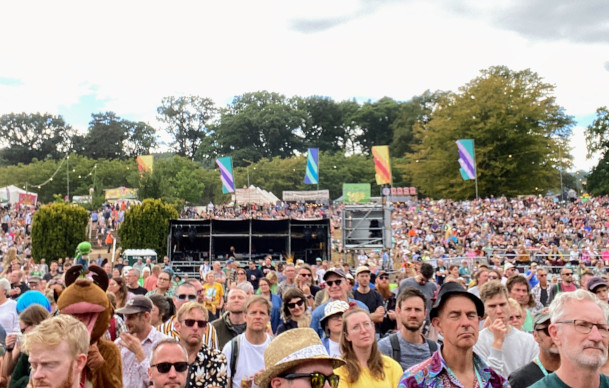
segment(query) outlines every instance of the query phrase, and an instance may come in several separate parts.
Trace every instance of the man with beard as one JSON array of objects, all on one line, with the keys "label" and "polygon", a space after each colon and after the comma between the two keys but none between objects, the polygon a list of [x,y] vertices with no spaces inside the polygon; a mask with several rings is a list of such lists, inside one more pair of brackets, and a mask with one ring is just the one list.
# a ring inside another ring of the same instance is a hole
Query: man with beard
[{"label": "man with beard", "polygon": [[227,383],[226,368],[226,358],[219,350],[208,347],[203,341],[203,336],[209,323],[208,318],[208,311],[200,304],[196,302],[189,302],[182,305],[177,314],[177,318],[178,322],[176,326],[180,335],[180,344],[187,350],[189,367],[186,384],[187,387],[225,387]]},{"label": "man with beard", "polygon": [[72,316],[62,314],[45,320],[25,335],[25,339],[22,350],[29,355],[31,374],[30,384],[32,388],[40,387],[59,388],[80,388],[81,374],[86,364],[89,350],[89,335],[85,325]]},{"label": "man with beard", "polygon": [[549,374],[531,386],[533,388],[558,387],[588,388],[609,387],[609,377],[599,372],[601,368],[607,360],[607,356],[609,337],[609,326],[607,320],[609,313],[609,306],[587,291],[579,289],[573,292],[564,292],[559,294],[551,304],[549,310],[551,323],[549,327],[550,336],[556,345],[560,354],[560,367],[553,373]]},{"label": "man with beard", "polygon": [[571,292],[577,289],[576,285],[574,284],[573,275],[573,270],[569,267],[563,267],[560,272],[561,281],[557,284],[552,286],[550,290],[549,303],[551,304],[554,299],[559,293],[566,292]]},{"label": "man with beard", "polygon": [[533,334],[535,339],[539,346],[540,350],[538,357],[529,363],[517,370],[511,373],[508,380],[512,388],[526,388],[543,378],[550,373],[558,369],[560,365],[560,357],[558,349],[549,334],[548,328],[550,323],[550,316],[546,313],[540,313],[535,317],[534,324],[534,330]]},{"label": "man with beard", "polygon": [[116,311],[119,314],[124,315],[127,332],[120,333],[120,338],[117,338],[115,342],[121,351],[123,383],[123,387],[140,387],[144,388],[148,386],[148,369],[150,365],[150,358],[153,346],[160,340],[167,337],[151,326],[151,317],[152,303],[148,297],[140,295],[136,295],[127,302],[126,306]]},{"label": "man with beard", "polygon": [[389,274],[385,271],[381,271],[376,278],[376,289],[383,298],[383,306],[385,310],[385,314],[383,320],[380,325],[380,336],[383,337],[387,334],[395,331],[397,327],[396,322],[396,314],[395,310],[396,306],[396,295],[390,290],[389,281]]},{"label": "man with beard", "polygon": [[397,298],[396,308],[396,312],[400,325],[399,331],[389,336],[382,339],[378,342],[378,348],[384,354],[397,360],[404,370],[427,359],[436,351],[438,347],[436,343],[423,337],[421,332],[427,315],[426,308],[426,299],[422,292],[414,288],[407,287]]}]

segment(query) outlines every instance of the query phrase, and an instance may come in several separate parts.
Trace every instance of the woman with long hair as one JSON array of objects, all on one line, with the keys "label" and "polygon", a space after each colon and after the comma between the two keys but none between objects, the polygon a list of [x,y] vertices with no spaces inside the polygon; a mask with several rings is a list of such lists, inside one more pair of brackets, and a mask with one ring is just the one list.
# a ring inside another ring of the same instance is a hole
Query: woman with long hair
[{"label": "woman with long hair", "polygon": [[281,323],[281,314],[282,300],[280,296],[271,292],[271,281],[265,277],[259,279],[259,286],[258,293],[268,299],[271,303],[272,307],[270,320],[271,326],[273,333],[277,332],[278,327]]},{"label": "woman with long hair", "polygon": [[307,299],[302,290],[296,287],[286,290],[283,294],[283,321],[279,326],[276,334],[278,335],[285,331],[295,328],[304,328],[309,327],[311,319],[311,314],[307,308]]},{"label": "woman with long hair", "polygon": [[115,295],[116,299],[116,310],[124,307],[129,298],[127,286],[125,279],[121,277],[114,277],[109,280],[108,287],[107,291],[111,292]]},{"label": "woman with long hair", "polygon": [[375,325],[372,321],[368,312],[360,308],[356,308],[343,313],[342,330],[340,341],[342,357],[347,364],[335,370],[336,374],[340,376],[339,388],[394,388],[398,386],[403,371],[399,363],[381,353],[378,348],[375,333]]}]

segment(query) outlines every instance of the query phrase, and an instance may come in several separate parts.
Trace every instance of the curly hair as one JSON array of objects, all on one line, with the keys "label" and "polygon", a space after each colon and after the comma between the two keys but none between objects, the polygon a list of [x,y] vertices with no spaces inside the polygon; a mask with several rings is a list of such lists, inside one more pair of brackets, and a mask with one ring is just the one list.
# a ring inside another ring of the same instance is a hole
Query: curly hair
[{"label": "curly hair", "polygon": [[[357,359],[352,342],[347,339],[347,328],[350,317],[356,314],[365,314],[368,318],[372,327],[374,327],[370,315],[366,310],[359,308],[355,308],[346,311],[343,315],[342,326],[342,331],[340,341],[340,349],[343,354],[342,357],[346,363],[345,367],[347,371],[347,378],[350,384],[356,382],[359,378],[362,372],[362,368]],[[381,352],[379,351],[376,339],[375,338],[371,348],[370,356],[367,361],[368,367],[373,378],[380,380],[385,380],[385,374],[383,360]]]}]

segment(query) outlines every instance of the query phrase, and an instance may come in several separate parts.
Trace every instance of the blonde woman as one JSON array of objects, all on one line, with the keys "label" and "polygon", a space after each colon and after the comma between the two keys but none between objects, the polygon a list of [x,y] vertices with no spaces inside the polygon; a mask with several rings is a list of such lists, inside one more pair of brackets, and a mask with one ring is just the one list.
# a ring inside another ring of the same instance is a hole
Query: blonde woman
[{"label": "blonde woman", "polygon": [[335,370],[336,374],[340,376],[339,388],[394,388],[398,386],[403,371],[399,363],[381,353],[378,348],[375,333],[375,327],[368,312],[360,308],[356,308],[343,313],[342,331],[340,342],[342,357],[347,364]]}]

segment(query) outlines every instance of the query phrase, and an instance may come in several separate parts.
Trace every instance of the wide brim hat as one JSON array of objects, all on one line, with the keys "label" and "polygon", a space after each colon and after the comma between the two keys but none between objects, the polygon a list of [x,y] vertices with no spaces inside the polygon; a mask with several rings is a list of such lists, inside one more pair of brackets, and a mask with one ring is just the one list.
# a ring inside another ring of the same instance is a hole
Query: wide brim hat
[{"label": "wide brim hat", "polygon": [[450,297],[459,295],[467,297],[475,304],[478,316],[483,318],[485,310],[484,305],[480,298],[473,294],[469,292],[457,282],[449,282],[443,284],[437,294],[436,300],[430,312],[430,319],[437,317],[442,304],[446,302]]},{"label": "wide brim hat", "polygon": [[281,376],[282,374],[300,364],[316,360],[324,360],[331,361],[334,369],[346,364],[343,360],[329,356],[327,351],[316,332],[310,328],[296,328],[287,331],[274,338],[268,346],[264,353],[265,370],[255,377],[255,383],[261,388],[268,388],[271,380],[275,377]]},{"label": "wide brim hat", "polygon": [[348,303],[344,301],[340,300],[335,300],[337,301],[332,301],[328,302],[324,308],[324,316],[320,320],[320,324],[323,328],[323,322],[331,316],[336,314],[343,313],[349,309],[350,307]]}]

